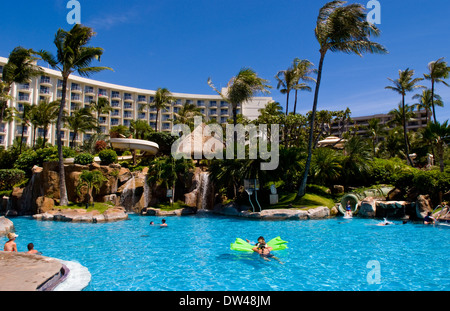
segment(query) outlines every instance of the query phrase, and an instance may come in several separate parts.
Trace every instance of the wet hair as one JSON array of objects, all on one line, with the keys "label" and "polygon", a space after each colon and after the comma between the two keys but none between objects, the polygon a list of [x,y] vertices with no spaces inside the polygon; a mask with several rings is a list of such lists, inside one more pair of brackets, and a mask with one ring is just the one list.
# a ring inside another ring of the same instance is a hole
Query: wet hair
[{"label": "wet hair", "polygon": [[162,223],[165,223],[167,221],[164,219],[162,219]]},{"label": "wet hair", "polygon": [[261,239],[265,241],[264,237],[262,236],[261,235],[258,239],[258,241]]},{"label": "wet hair", "polygon": [[27,246],[28,250],[32,250],[34,248],[34,244],[33,243],[29,243]]}]

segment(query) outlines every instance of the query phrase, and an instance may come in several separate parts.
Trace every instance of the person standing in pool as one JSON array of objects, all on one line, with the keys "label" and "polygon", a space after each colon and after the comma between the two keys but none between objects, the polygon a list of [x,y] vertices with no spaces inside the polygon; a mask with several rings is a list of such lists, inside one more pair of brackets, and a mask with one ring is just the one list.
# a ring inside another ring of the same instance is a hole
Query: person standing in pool
[{"label": "person standing in pool", "polygon": [[16,234],[11,232],[7,234],[8,242],[5,243],[4,247],[4,251],[9,252],[18,252],[17,250],[17,246],[15,242],[15,239],[19,236]]},{"label": "person standing in pool", "polygon": [[33,243],[29,243],[27,246],[28,250],[27,254],[36,254],[41,255],[41,253],[35,249],[34,250],[34,245]]},{"label": "person standing in pool", "polygon": [[347,202],[346,211],[346,216],[353,216],[351,215],[352,213],[351,214],[352,209],[351,202],[349,201]]},{"label": "person standing in pool", "polygon": [[166,224],[166,220],[164,219],[162,219],[162,223],[161,223],[160,227],[166,227],[169,225]]}]

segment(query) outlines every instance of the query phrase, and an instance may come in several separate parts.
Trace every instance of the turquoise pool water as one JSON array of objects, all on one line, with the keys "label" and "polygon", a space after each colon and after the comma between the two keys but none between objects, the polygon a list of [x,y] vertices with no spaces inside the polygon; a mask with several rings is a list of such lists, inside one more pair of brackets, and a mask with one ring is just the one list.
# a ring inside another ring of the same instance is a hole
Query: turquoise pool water
[{"label": "turquoise pool water", "polygon": [[[46,256],[78,262],[87,267],[92,275],[91,284],[84,290],[91,291],[139,291],[144,290],[229,291],[284,291],[373,290],[438,291],[450,289],[450,227],[417,224],[395,225],[383,227],[375,226],[381,221],[357,219],[347,220],[341,218],[313,221],[253,221],[207,215],[167,218],[168,228],[149,226],[150,220],[160,224],[162,218],[130,215],[130,220],[115,223],[97,224],[86,224],[36,221],[29,217],[13,218],[19,251],[25,251],[28,243],[33,242],[36,248]],[[265,261],[256,254],[239,253],[230,250],[230,244],[238,237],[256,240],[261,234],[268,240],[279,235],[289,242],[289,249],[274,253],[284,264],[275,260]],[[374,271],[381,279],[374,283],[375,278],[366,278]],[[371,260],[379,263],[379,270],[373,270],[375,266],[367,265]],[[7,238],[1,237],[2,246]]]}]

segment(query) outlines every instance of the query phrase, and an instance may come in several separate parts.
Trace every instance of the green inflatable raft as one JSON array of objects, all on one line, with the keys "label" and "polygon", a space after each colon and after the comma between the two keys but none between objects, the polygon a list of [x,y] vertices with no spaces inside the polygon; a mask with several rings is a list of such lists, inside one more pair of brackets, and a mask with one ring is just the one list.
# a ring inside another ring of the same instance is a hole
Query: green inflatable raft
[{"label": "green inflatable raft", "polygon": [[[254,245],[253,245],[242,239],[238,238],[237,238],[235,242],[231,244],[231,250],[246,252],[253,252],[252,248],[256,246]],[[283,250],[288,248],[286,244],[289,242],[283,240],[279,237],[277,237],[273,239],[266,243],[269,247],[272,247],[274,251]]]}]

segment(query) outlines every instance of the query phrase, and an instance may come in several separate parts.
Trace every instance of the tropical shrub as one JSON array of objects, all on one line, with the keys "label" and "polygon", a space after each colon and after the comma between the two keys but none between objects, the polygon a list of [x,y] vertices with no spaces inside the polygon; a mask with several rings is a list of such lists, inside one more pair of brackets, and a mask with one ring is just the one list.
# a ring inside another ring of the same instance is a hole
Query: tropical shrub
[{"label": "tropical shrub", "polygon": [[99,155],[101,162],[102,165],[108,165],[114,163],[115,163],[118,161],[118,157],[116,152],[114,150],[108,149],[106,149],[99,152]]},{"label": "tropical shrub", "polygon": [[106,149],[107,148],[107,144],[106,142],[102,140],[98,140],[95,144],[95,151],[98,152],[99,152]]},{"label": "tropical shrub", "polygon": [[32,169],[34,165],[39,165],[39,159],[38,155],[35,150],[30,149],[23,152],[20,155],[17,159],[14,164],[14,168],[17,169],[24,171],[27,175],[31,175],[31,169]]},{"label": "tropical shrub", "polygon": [[25,177],[25,173],[23,170],[17,169],[1,169],[0,172],[0,191],[12,190],[13,186],[21,182]]},{"label": "tropical shrub", "polygon": [[74,159],[74,163],[77,164],[84,165],[88,165],[94,162],[94,156],[88,153],[81,153],[77,155],[76,155]]}]

